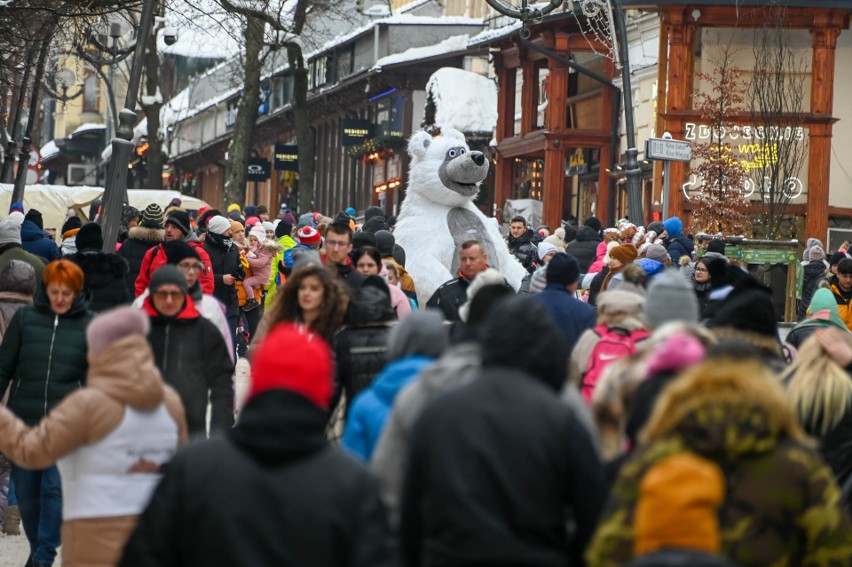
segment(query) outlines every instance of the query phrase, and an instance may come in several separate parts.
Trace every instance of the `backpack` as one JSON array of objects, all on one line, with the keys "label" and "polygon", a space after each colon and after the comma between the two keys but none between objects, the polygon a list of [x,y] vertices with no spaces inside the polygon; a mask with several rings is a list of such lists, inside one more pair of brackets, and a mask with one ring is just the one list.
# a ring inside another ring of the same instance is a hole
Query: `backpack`
[{"label": "backpack", "polygon": [[623,328],[601,324],[592,329],[600,338],[594,347],[589,357],[581,383],[581,389],[584,400],[590,405],[594,390],[604,370],[613,362],[634,354],[636,350],[636,343],[649,337],[648,331],[641,329],[630,331]]}]

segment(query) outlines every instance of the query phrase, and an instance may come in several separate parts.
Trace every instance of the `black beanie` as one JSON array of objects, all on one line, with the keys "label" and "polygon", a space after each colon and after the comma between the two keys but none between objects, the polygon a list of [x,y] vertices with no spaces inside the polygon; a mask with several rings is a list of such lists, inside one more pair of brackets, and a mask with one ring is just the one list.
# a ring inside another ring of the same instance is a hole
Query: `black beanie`
[{"label": "black beanie", "polygon": [[555,283],[565,286],[575,283],[579,280],[580,272],[579,265],[576,259],[572,255],[563,252],[557,253],[553,256],[548,264],[545,272],[547,284]]},{"label": "black beanie", "polygon": [[186,278],[181,270],[173,265],[164,265],[154,272],[149,283],[148,289],[151,294],[164,285],[175,285],[181,289],[185,294],[188,289]]},{"label": "black beanie", "polygon": [[75,215],[66,220],[61,229],[61,234],[63,235],[70,230],[79,229],[82,227],[82,222],[80,218]]},{"label": "black beanie", "polygon": [[176,265],[177,264],[184,259],[188,258],[201,259],[195,248],[183,240],[164,242],[164,250],[166,255],[167,263]]},{"label": "black beanie", "polygon": [[82,227],[76,236],[76,245],[78,252],[87,249],[101,250],[103,247],[103,237],[101,227],[96,223],[88,223]]},{"label": "black beanie", "polygon": [[725,242],[720,239],[712,239],[708,244],[706,250],[708,252],[713,252],[718,253],[724,255],[725,251]]},{"label": "black beanie", "polygon": [[374,216],[365,222],[362,228],[362,231],[372,233],[374,234],[379,231],[384,230],[388,230],[389,228],[387,220],[384,216]]},{"label": "black beanie", "polygon": [[189,235],[192,231],[190,218],[187,212],[178,210],[170,213],[166,219],[165,224],[172,224],[178,227],[183,232],[185,236]]},{"label": "black beanie", "polygon": [[658,235],[662,233],[666,229],[662,221],[654,221],[647,225],[646,230],[649,232],[653,231]]},{"label": "black beanie", "polygon": [[597,232],[600,232],[602,228],[602,222],[595,217],[588,217],[584,222],[584,226],[591,228]]},{"label": "black beanie", "polygon": [[777,319],[771,296],[771,290],[749,275],[736,284],[708,324],[710,328],[729,327],[742,331],[748,331],[778,339]]},{"label": "black beanie", "polygon": [[292,231],[292,223],[286,220],[280,220],[275,229],[275,234],[276,238],[280,238],[284,236],[290,236]]},{"label": "black beanie", "polygon": [[[527,296],[510,296],[496,304],[481,326],[483,365],[507,367],[523,371],[558,391],[562,388],[567,372],[568,353],[564,336],[554,322],[552,317],[545,308]],[[518,328],[526,331],[519,333]]]},{"label": "black beanie", "polygon": [[371,246],[377,249],[377,240],[374,234],[367,232],[359,231],[352,234],[352,247],[353,251],[357,250],[365,246]]},{"label": "black beanie", "polygon": [[390,231],[382,230],[375,233],[375,237],[377,245],[377,248],[382,258],[390,257],[393,255],[395,240],[394,236]]},{"label": "black beanie", "polygon": [[376,206],[372,206],[367,208],[365,212],[365,222],[375,217],[379,216],[383,217],[385,216],[384,212],[380,207]]},{"label": "black beanie", "polygon": [[338,223],[348,225],[350,224],[351,217],[344,211],[337,213],[333,219],[333,223]]},{"label": "black beanie", "polygon": [[38,228],[42,229],[44,228],[43,221],[43,216],[38,210],[34,209],[30,209],[25,216],[25,220],[28,220],[34,223]]},{"label": "black beanie", "polygon": [[837,251],[832,254],[829,263],[831,267],[837,264],[842,260],[849,257],[845,253]]}]

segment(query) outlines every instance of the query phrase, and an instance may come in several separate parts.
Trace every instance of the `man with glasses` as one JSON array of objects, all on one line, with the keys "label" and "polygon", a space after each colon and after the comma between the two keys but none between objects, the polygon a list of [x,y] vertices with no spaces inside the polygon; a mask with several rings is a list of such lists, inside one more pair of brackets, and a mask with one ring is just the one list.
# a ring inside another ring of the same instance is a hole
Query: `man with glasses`
[{"label": "man with glasses", "polygon": [[325,254],[321,257],[324,265],[334,267],[338,276],[352,289],[359,288],[366,278],[356,270],[349,255],[352,250],[352,231],[348,225],[338,222],[334,222],[329,225],[325,240]]},{"label": "man with glasses", "polygon": [[[167,265],[160,268],[152,275],[143,307],[152,322],[148,340],[155,356],[155,361],[165,381],[178,391],[185,409],[187,423],[190,435],[207,435],[206,414],[209,400],[211,407],[210,432],[221,432],[231,428],[234,422],[234,391],[232,377],[234,370],[232,354],[220,332],[213,323],[201,316],[192,297],[188,294],[187,277],[183,271],[174,265]],[[198,271],[198,260],[180,260],[189,273]]]}]

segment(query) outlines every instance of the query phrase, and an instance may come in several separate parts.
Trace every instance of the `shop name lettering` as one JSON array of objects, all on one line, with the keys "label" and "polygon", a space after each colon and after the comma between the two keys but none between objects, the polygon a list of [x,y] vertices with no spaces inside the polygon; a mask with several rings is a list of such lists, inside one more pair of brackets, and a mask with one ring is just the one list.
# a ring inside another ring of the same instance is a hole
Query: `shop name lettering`
[{"label": "shop name lettering", "polygon": [[709,126],[692,123],[685,123],[685,139],[690,141],[715,139],[720,140],[728,139],[733,140],[796,140],[801,141],[805,139],[804,127],[799,126],[795,127],[789,126],[785,127],[775,126],[768,127],[758,126],[742,126],[736,125],[729,128],[721,127],[716,129]]},{"label": "shop name lettering", "polygon": [[290,162],[294,161],[298,159],[298,155],[289,153],[276,153],[275,158],[280,161],[285,161]]},{"label": "shop name lettering", "polygon": [[347,136],[354,137],[361,137],[361,138],[369,136],[369,130],[365,128],[345,128],[343,133]]}]

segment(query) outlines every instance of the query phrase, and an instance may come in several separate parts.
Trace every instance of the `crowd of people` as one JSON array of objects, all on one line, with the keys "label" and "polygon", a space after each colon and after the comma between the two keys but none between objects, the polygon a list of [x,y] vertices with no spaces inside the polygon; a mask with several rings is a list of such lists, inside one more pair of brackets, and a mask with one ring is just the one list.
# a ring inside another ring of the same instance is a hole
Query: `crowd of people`
[{"label": "crowd of people", "polygon": [[[8,401],[0,410],[0,508],[6,535],[25,533],[31,550],[28,566],[51,565],[61,544],[64,565],[137,565],[566,566],[843,566],[852,564],[852,263],[846,244],[830,255],[816,238],[805,243],[798,324],[781,334],[771,291],[727,252],[724,238],[694,242],[677,216],[640,227],[625,220],[607,229],[593,216],[580,226],[534,227],[522,215],[509,219],[506,245],[528,274],[517,290],[489,262],[486,243],[467,239],[454,251],[458,275],[420,299],[394,232],[395,219],[379,208],[296,215],[284,205],[274,220],[263,205],[189,211],[174,203],[124,211],[117,250],[104,251],[100,224],[69,216],[58,244],[43,230],[38,212],[15,205],[0,227],[0,390]],[[235,407],[235,363],[247,356],[251,371],[245,406]]]}]

